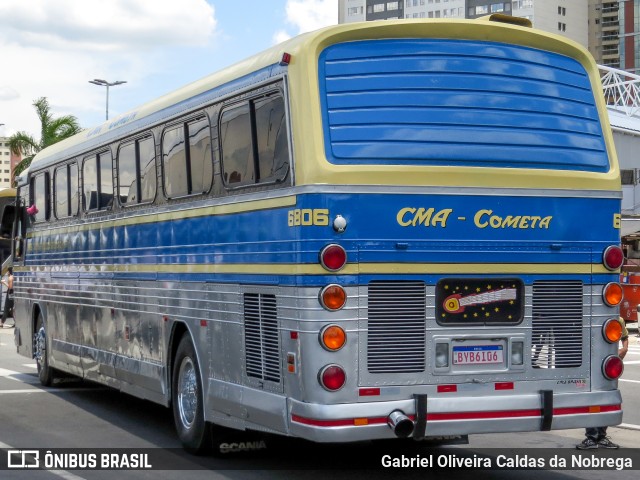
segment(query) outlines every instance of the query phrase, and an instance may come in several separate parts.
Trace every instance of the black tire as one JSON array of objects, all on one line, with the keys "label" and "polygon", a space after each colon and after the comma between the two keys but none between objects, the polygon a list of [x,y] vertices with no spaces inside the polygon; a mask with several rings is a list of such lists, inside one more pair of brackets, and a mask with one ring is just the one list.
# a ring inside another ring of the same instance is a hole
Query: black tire
[{"label": "black tire", "polygon": [[199,366],[193,345],[188,335],[184,335],[180,340],[173,365],[172,384],[172,407],[176,432],[185,450],[193,454],[199,454],[210,453],[212,444],[211,427],[204,419],[203,391]]},{"label": "black tire", "polygon": [[42,313],[39,313],[36,322],[36,327],[34,333],[34,349],[33,353],[36,360],[38,377],[42,385],[48,387],[52,385],[55,375],[54,369],[49,366],[49,351],[46,330],[46,324],[42,315]]}]

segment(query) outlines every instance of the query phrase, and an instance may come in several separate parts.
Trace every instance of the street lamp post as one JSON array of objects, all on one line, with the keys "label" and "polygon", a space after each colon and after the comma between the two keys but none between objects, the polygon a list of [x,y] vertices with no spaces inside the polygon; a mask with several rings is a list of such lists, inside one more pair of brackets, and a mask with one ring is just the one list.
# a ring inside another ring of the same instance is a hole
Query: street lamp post
[{"label": "street lamp post", "polygon": [[88,82],[100,86],[106,86],[106,121],[109,117],[109,87],[123,84],[128,82],[124,81],[109,82],[105,80],[101,79],[95,79]]}]

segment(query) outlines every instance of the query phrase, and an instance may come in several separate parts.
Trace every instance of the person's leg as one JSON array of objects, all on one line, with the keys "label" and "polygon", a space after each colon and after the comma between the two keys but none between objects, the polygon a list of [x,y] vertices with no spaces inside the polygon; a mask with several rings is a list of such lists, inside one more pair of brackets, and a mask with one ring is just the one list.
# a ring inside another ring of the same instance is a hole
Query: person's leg
[{"label": "person's leg", "polygon": [[576,445],[576,448],[581,450],[596,449],[598,448],[598,440],[600,432],[598,428],[594,427],[589,427],[585,429],[585,434],[586,438],[580,443]]},{"label": "person's leg", "polygon": [[620,445],[613,443],[607,435],[607,427],[598,427],[598,438],[597,442],[599,448],[614,449],[618,449]]}]

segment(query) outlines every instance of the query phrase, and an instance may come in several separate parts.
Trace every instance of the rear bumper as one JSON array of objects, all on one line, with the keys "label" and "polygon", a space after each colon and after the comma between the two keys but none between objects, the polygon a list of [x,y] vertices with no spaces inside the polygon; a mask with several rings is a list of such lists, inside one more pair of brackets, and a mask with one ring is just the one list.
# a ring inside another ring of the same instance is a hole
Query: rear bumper
[{"label": "rear bumper", "polygon": [[424,428],[424,437],[440,436],[563,429],[616,425],[622,422],[621,394],[618,390],[610,391],[548,395],[545,403],[543,394],[479,397],[421,398],[421,404],[426,404],[426,411],[416,417],[418,400],[413,399],[394,401],[331,405],[312,404],[289,400],[290,434],[317,442],[347,442],[395,438],[395,434],[387,424],[387,418],[394,411],[399,410],[415,422],[421,416],[426,425],[418,428],[414,435],[422,436],[419,429]]}]

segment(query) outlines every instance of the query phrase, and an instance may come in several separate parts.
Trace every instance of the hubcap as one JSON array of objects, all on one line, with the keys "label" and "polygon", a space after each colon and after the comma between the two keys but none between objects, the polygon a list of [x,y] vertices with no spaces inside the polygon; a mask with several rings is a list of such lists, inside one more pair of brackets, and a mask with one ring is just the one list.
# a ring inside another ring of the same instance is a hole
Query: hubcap
[{"label": "hubcap", "polygon": [[185,357],[181,362],[178,379],[177,392],[178,409],[181,422],[186,429],[190,429],[195,420],[198,403],[198,388],[194,363],[191,358]]}]

